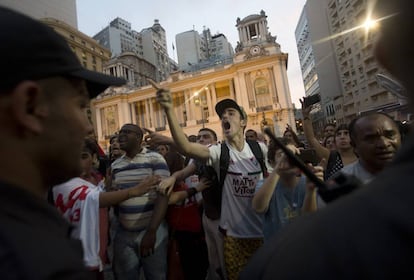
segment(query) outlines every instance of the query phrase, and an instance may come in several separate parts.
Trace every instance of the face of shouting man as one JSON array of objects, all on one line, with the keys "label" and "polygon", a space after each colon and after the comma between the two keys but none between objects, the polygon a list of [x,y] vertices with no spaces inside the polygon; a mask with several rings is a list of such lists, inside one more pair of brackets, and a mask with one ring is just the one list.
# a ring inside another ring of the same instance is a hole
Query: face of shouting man
[{"label": "face of shouting man", "polygon": [[120,148],[125,151],[128,157],[132,157],[141,150],[141,146],[143,135],[142,130],[137,125],[131,124],[125,124],[121,129],[119,132],[118,140],[119,142]]}]

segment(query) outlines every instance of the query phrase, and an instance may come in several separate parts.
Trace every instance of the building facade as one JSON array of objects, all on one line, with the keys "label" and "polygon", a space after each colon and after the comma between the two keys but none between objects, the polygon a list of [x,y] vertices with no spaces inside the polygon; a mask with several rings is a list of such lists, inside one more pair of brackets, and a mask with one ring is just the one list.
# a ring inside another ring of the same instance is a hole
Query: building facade
[{"label": "building facade", "polygon": [[[173,98],[174,109],[181,126],[187,135],[196,134],[201,127],[208,127],[218,132],[219,140],[223,139],[221,132],[221,122],[215,112],[215,104],[221,100],[227,98],[234,99],[239,105],[243,106],[248,116],[248,127],[260,132],[266,126],[270,127],[278,136],[282,135],[287,124],[294,128],[296,127],[286,70],[287,70],[288,54],[280,52],[280,46],[267,30],[266,14],[262,11],[260,15],[252,15],[242,20],[238,19],[239,34],[243,34],[250,25],[257,26],[257,38],[248,37],[240,37],[240,42],[244,47],[239,47],[233,58],[233,63],[225,65],[217,65],[200,71],[188,72],[177,71],[169,76],[161,85],[171,90]],[[163,111],[155,100],[155,90],[148,85],[140,88],[130,89],[126,87],[114,88],[109,89],[93,101],[96,114],[97,132],[98,140],[103,147],[107,147],[108,138],[119,131],[120,127],[126,123],[135,123],[141,126],[166,135],[170,135],[169,129]]]},{"label": "building facade", "polygon": [[156,70],[155,66],[132,52],[124,52],[117,57],[112,59],[106,63],[104,69],[104,73],[114,76],[124,78],[127,82],[128,87],[141,87],[148,84],[147,79],[149,78],[156,81]]},{"label": "building facade", "polygon": [[20,12],[37,19],[46,18],[54,18],[64,22],[72,27],[76,29],[78,28],[77,19],[76,0],[34,0],[1,0],[0,5],[7,7]]},{"label": "building facade", "polygon": [[[166,36],[165,30],[160,24],[158,20],[155,20],[153,25],[138,32],[132,29],[131,24],[127,21],[118,17],[111,21],[110,25],[102,30],[93,37],[95,39],[103,46],[111,50],[112,54],[112,58],[116,58],[126,53],[133,53],[139,58],[143,59],[155,66],[155,81],[161,81],[166,80],[170,72],[177,70],[177,66],[175,62],[169,58],[167,49]],[[139,80],[139,77],[135,77],[135,80]]]},{"label": "building facade", "polygon": [[341,86],[341,82],[338,75],[332,74],[337,72],[336,58],[334,54],[334,48],[331,40],[327,39],[330,35],[329,23],[327,16],[320,16],[320,12],[314,9],[320,9],[320,7],[326,6],[329,0],[309,0],[304,6],[295,31],[295,35],[306,96],[317,94],[321,95],[321,102],[315,105],[312,114],[312,120],[315,131],[319,131],[327,123],[336,123],[334,104],[334,98],[342,93]]},{"label": "building facade", "polygon": [[102,46],[96,41],[88,36],[62,21],[56,19],[50,18],[44,18],[40,20],[40,21],[54,29],[58,33],[64,37],[85,68],[91,70],[100,72],[104,72],[104,64],[110,59],[111,55],[110,51]]},{"label": "building facade", "polygon": [[[297,27],[296,36],[303,77],[307,94],[311,94],[316,87],[321,94],[322,98],[321,107],[328,122],[348,123],[359,114],[371,110],[376,110],[398,104],[398,99],[392,94],[378,84],[377,79],[377,74],[386,74],[385,70],[377,63],[374,57],[373,47],[378,30],[364,28],[364,24],[370,12],[370,1],[366,0],[307,0]],[[309,82],[313,80],[318,82],[315,86]],[[398,112],[390,112],[396,116]],[[312,51],[312,55],[306,54]],[[308,75],[314,71],[314,75]],[[371,15],[374,19],[376,15]]]}]

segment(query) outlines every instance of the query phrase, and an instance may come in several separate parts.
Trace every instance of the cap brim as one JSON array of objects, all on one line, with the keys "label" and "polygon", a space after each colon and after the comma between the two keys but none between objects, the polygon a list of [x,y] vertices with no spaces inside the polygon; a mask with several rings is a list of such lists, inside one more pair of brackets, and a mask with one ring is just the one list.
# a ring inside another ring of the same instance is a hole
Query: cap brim
[{"label": "cap brim", "polygon": [[220,119],[222,115],[226,108],[232,108],[238,110],[242,115],[242,113],[239,106],[238,105],[234,100],[230,99],[225,99],[216,104],[215,109]]},{"label": "cap brim", "polygon": [[91,71],[86,69],[82,69],[69,73],[69,75],[75,77],[85,80],[86,82],[90,98],[94,98],[101,93],[110,86],[120,86],[125,84],[126,80],[97,72]]}]

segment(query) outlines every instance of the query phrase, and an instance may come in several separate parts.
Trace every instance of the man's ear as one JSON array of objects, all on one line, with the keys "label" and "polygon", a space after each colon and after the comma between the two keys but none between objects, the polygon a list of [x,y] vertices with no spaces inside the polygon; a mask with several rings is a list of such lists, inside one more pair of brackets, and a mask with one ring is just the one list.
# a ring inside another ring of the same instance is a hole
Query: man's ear
[{"label": "man's ear", "polygon": [[241,119],[240,123],[243,128],[244,126],[244,129],[247,125],[247,120],[243,119]]},{"label": "man's ear", "polygon": [[33,81],[23,81],[16,86],[11,93],[11,117],[15,120],[17,125],[25,132],[36,134],[41,133],[44,129],[42,120],[48,115],[48,107],[46,106],[44,94],[39,84]]},{"label": "man's ear", "polygon": [[94,168],[98,169],[100,164],[98,156],[95,152],[93,155],[92,153],[92,160]]}]

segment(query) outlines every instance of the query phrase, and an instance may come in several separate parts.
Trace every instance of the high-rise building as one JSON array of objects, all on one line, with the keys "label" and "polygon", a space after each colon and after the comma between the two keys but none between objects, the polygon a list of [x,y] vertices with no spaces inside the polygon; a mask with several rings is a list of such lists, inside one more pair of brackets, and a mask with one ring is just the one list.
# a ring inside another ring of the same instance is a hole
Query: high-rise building
[{"label": "high-rise building", "polygon": [[[377,74],[385,73],[384,69],[375,61],[373,50],[374,42],[377,35],[377,30],[364,28],[364,23],[370,14],[370,1],[366,0],[307,0],[296,30],[297,43],[306,92],[310,94],[319,86],[319,91],[323,97],[321,106],[328,119],[332,120],[331,112],[333,108],[335,120],[340,123],[348,123],[360,113],[372,110],[383,110],[389,106],[393,106],[398,103],[397,98],[378,84],[377,79]],[[396,116],[397,112],[390,112]],[[375,19],[375,14],[370,15]]]},{"label": "high-rise building", "polygon": [[125,20],[118,17],[111,21],[109,25],[92,37],[99,42],[99,44],[111,50],[112,57],[116,57],[125,52],[134,52],[139,56],[143,56],[142,45],[139,41],[137,32],[131,29],[131,24]]},{"label": "high-rise building", "polygon": [[234,53],[233,49],[224,34],[220,33],[212,36],[210,30],[205,28],[201,34],[194,30],[183,32],[176,35],[176,39],[178,63],[179,69],[183,71],[193,71],[210,67],[213,65],[222,64],[227,64],[232,62],[232,57]]},{"label": "high-rise building", "polygon": [[176,65],[171,63],[171,61],[168,55],[167,45],[166,38],[166,33],[163,27],[160,25],[159,20],[155,19],[154,23],[151,27],[141,30],[140,34],[141,34],[144,58],[156,66],[157,71],[156,76],[158,81],[163,81],[167,79],[170,73],[176,70]]},{"label": "high-rise building", "polygon": [[[317,94],[321,95],[321,102],[314,105],[313,113],[313,126],[317,132],[323,127],[325,123],[332,123],[336,122],[334,106],[334,97],[342,95],[341,82],[338,75],[332,74],[337,72],[336,56],[334,54],[334,47],[332,42],[329,38],[330,34],[329,24],[327,16],[321,16],[319,11],[320,7],[327,6],[328,0],[311,0],[306,3],[303,9],[296,28],[295,33],[297,47],[304,84],[306,96]],[[323,77],[331,77],[328,79]]]},{"label": "high-rise building", "polygon": [[77,19],[76,0],[21,0],[0,0],[0,6],[4,6],[15,10],[30,16],[37,19],[46,18],[53,18],[62,21],[76,29],[78,28]]},{"label": "high-rise building", "polygon": [[158,20],[155,20],[153,26],[144,29],[139,32],[132,29],[131,24],[127,21],[118,17],[111,22],[110,25],[102,30],[93,37],[95,39],[103,46],[111,50],[113,59],[126,52],[131,53],[135,53],[138,57],[147,61],[155,66],[155,81],[165,81],[171,72],[176,70],[176,66],[168,55],[165,30],[160,24]]}]

